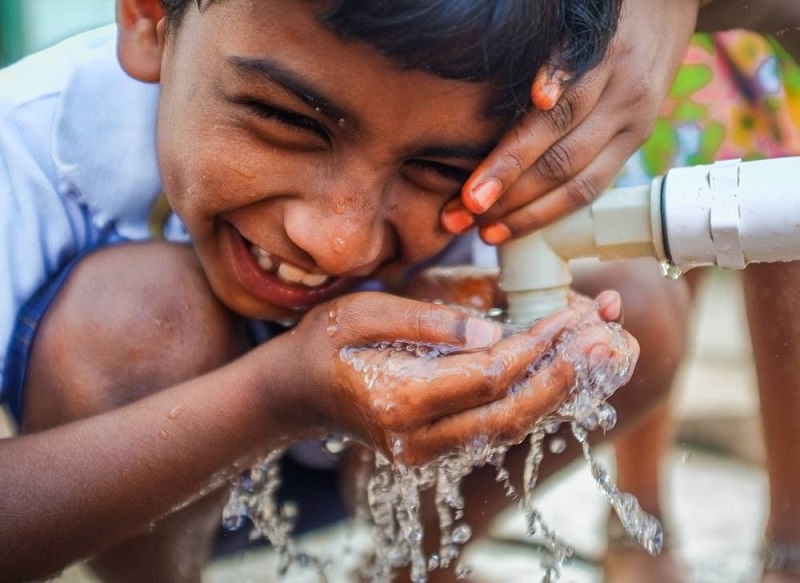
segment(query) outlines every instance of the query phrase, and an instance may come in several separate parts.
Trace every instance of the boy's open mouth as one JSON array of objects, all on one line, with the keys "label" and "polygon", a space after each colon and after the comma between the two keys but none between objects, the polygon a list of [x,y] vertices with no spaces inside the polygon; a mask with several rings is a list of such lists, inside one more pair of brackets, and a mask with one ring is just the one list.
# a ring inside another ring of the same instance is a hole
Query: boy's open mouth
[{"label": "boy's open mouth", "polygon": [[227,244],[233,256],[233,266],[240,282],[251,294],[273,305],[293,309],[308,308],[329,299],[342,292],[353,283],[353,279],[345,277],[334,277],[327,274],[310,272],[268,252],[247,239],[230,224],[227,229]]},{"label": "boy's open mouth", "polygon": [[266,272],[275,275],[284,282],[291,284],[298,284],[313,288],[319,287],[327,282],[331,277],[321,273],[314,273],[308,272],[296,266],[275,258],[266,251],[254,244],[248,242],[250,246],[250,251],[261,269]]}]

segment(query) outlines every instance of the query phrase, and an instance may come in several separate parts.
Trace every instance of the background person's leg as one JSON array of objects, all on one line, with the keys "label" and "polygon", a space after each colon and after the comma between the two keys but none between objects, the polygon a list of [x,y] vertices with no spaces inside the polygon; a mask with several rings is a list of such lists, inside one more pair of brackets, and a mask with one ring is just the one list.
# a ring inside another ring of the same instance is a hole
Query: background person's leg
[{"label": "background person's leg", "polygon": [[783,548],[795,557],[793,569],[788,565],[782,569],[769,569],[763,578],[765,583],[800,582],[800,262],[749,266],[744,273],[744,289],[759,388],[769,484],[770,507],[765,536],[768,546],[776,549]]}]

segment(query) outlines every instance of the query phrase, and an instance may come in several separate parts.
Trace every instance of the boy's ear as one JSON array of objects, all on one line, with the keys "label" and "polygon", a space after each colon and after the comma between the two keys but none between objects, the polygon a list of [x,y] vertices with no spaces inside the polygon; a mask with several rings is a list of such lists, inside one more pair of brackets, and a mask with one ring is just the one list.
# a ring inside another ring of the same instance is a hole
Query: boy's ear
[{"label": "boy's ear", "polygon": [[135,79],[145,82],[157,83],[160,79],[161,61],[164,45],[164,14],[160,0],[117,0],[118,48],[119,60],[124,70]]}]

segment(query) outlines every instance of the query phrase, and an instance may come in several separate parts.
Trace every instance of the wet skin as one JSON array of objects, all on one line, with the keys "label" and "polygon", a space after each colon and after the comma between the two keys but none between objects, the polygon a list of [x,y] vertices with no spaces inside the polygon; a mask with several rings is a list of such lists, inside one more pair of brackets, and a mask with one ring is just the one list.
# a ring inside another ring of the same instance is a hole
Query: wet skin
[{"label": "wet skin", "polygon": [[[317,22],[312,3],[285,0],[272,2],[222,2],[210,5],[203,13],[189,9],[177,33],[166,35],[160,78],[162,86],[158,132],[159,158],[170,203],[186,224],[203,267],[217,296],[237,314],[284,320],[297,308],[305,308],[331,298],[360,278],[416,263],[440,251],[451,238],[438,224],[438,214],[444,202],[458,194],[461,183],[491,147],[499,128],[484,115],[490,93],[482,85],[446,80],[422,72],[403,70],[366,44],[345,43]],[[292,285],[259,268],[249,249],[254,243],[275,260],[330,279],[318,287]]]}]

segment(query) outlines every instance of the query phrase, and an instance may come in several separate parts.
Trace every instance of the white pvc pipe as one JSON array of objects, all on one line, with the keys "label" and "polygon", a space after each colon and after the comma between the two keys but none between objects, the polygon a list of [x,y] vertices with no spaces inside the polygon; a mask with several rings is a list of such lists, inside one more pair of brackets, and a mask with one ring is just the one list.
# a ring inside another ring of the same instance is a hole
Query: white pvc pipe
[{"label": "white pvc pipe", "polygon": [[509,319],[514,322],[530,322],[565,306],[571,278],[567,265],[568,260],[585,257],[595,257],[605,260],[652,256],[665,264],[673,264],[678,272],[702,265],[717,265],[723,268],[740,269],[752,263],[800,260],[800,157],[749,162],[729,161],[711,165],[676,169],[642,187],[609,190],[588,207],[537,233],[502,246],[499,252],[502,286],[508,295]]},{"label": "white pvc pipe", "polygon": [[800,259],[800,157],[748,162],[733,161],[671,171],[664,180],[664,222],[667,232],[667,247],[671,261],[682,270],[701,265],[715,265],[730,269],[742,269],[749,263],[790,261]]}]

